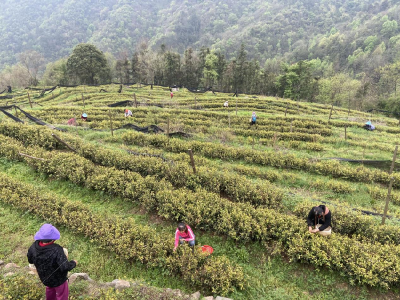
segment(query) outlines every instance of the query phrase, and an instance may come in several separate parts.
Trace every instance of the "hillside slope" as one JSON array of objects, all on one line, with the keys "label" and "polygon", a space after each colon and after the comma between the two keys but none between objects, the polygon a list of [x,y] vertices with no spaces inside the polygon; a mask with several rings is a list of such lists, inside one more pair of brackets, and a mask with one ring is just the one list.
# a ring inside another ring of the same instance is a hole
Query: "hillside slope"
[{"label": "hillside slope", "polygon": [[[400,16],[400,7],[395,1],[367,0],[315,1],[229,0],[218,2],[207,0],[162,0],[158,1],[124,0],[50,0],[45,2],[38,0],[5,0],[0,15],[0,65],[16,63],[16,54],[31,49],[41,52],[49,62],[69,54],[74,46],[82,42],[91,42],[104,51],[108,51],[117,56],[123,52],[131,54],[141,40],[148,40],[156,48],[164,44],[182,53],[188,47],[198,48],[205,46],[219,49],[230,57],[235,54],[242,42],[246,44],[250,57],[255,58],[263,63],[266,59],[281,56],[290,61],[311,58],[325,58],[334,63],[336,69],[351,68],[358,70],[361,55],[378,49],[383,56],[378,59],[385,59],[389,62],[395,60],[400,38],[398,24]],[[372,64],[360,63],[366,66]]]}]

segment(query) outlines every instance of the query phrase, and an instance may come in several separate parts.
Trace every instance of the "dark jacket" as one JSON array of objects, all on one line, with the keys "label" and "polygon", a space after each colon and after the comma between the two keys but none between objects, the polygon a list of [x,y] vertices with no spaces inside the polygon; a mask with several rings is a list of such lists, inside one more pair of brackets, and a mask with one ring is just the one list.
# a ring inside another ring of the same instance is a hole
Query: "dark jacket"
[{"label": "dark jacket", "polygon": [[[331,211],[323,217],[320,218],[316,217],[315,213],[314,212],[314,208],[312,208],[308,215],[307,220],[307,221],[308,226],[314,226],[317,224],[321,224],[321,226],[319,228],[320,231],[322,231],[326,229],[326,228],[330,226],[332,227],[331,223],[332,219]],[[324,205],[319,205],[320,209],[321,207],[324,213],[326,209],[326,206]]]},{"label": "dark jacket", "polygon": [[45,286],[52,287],[57,287],[63,284],[67,279],[67,273],[71,270],[76,267],[75,261],[69,261],[64,253],[63,248],[59,245],[54,243],[49,245],[43,246],[39,246],[39,241],[35,241],[29,249],[27,255],[29,263],[34,264],[37,270],[40,279]]}]

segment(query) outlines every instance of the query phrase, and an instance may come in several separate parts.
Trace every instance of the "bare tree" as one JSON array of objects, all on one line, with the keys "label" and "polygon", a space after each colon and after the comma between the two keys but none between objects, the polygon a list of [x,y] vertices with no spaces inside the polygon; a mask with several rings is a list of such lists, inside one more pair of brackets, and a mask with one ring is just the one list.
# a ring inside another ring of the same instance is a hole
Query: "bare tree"
[{"label": "bare tree", "polygon": [[43,67],[44,63],[44,59],[42,54],[34,50],[28,50],[18,55],[18,59],[20,63],[27,71],[30,77],[29,85],[30,84],[36,86],[38,83],[38,74],[41,68]]}]

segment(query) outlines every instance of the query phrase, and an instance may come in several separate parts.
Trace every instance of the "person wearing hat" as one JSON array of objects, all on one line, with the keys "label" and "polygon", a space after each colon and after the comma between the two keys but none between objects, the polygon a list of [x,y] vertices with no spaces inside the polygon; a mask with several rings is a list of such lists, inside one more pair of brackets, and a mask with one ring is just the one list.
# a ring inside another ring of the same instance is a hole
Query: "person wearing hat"
[{"label": "person wearing hat", "polygon": [[132,116],[132,112],[130,110],[126,109],[125,110],[124,116],[127,117],[131,117]]},{"label": "person wearing hat", "polygon": [[75,268],[77,264],[76,260],[69,261],[62,247],[54,242],[60,238],[60,233],[52,224],[43,224],[34,237],[35,242],[34,242],[29,249],[27,255],[29,263],[35,266],[41,282],[46,286],[46,300],[68,300],[69,290],[67,276],[68,272]]},{"label": "person wearing hat", "polygon": [[230,106],[229,105],[228,101],[225,101],[223,106],[226,107]]},{"label": "person wearing hat", "polygon": [[[308,228],[310,233],[317,233],[324,236],[332,234],[331,233],[331,225],[332,215],[328,208],[324,205],[320,205],[312,208],[308,215],[307,220]],[[315,228],[313,230],[313,226],[314,224]]]},{"label": "person wearing hat", "polygon": [[84,112],[81,116],[81,118],[83,121],[87,121],[87,114],[85,113]]},{"label": "person wearing hat", "polygon": [[177,224],[179,225],[178,226],[175,233],[175,244],[174,251],[176,250],[179,244],[184,244],[186,241],[189,245],[189,246],[193,248],[195,244],[195,236],[189,225],[186,224],[182,222]]}]

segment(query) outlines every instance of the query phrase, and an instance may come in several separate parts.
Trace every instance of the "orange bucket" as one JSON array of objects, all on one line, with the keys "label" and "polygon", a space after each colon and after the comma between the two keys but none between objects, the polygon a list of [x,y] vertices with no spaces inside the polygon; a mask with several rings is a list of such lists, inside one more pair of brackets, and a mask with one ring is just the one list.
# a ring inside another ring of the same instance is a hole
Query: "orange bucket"
[{"label": "orange bucket", "polygon": [[201,247],[203,252],[207,252],[208,254],[212,254],[214,250],[213,249],[212,247],[208,245],[205,245]]}]

